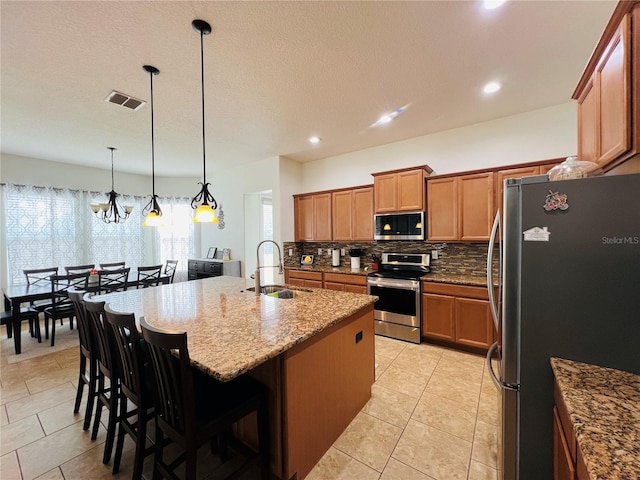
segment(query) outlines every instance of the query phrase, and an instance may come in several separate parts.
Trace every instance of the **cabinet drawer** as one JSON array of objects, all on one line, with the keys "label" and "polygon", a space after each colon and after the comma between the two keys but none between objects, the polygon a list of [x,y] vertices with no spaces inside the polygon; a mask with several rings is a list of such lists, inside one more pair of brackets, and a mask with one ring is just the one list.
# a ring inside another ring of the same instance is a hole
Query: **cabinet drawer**
[{"label": "cabinet drawer", "polygon": [[488,300],[488,290],[484,287],[480,287],[464,285],[457,285],[444,283],[440,283],[424,281],[422,284],[422,293],[430,293],[460,297],[472,298],[484,300]]},{"label": "cabinet drawer", "polygon": [[367,278],[366,276],[350,274],[325,273],[324,278],[325,282],[331,282],[347,284],[354,285],[361,285],[366,286]]},{"label": "cabinet drawer", "polygon": [[289,277],[294,278],[308,280],[322,281],[323,277],[322,276],[322,272],[315,272],[295,270],[289,270]]}]

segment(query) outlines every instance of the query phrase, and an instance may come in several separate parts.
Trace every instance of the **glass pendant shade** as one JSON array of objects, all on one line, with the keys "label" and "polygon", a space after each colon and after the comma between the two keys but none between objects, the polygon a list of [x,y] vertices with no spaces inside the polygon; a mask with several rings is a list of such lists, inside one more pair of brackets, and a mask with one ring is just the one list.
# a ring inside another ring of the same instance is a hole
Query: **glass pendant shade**
[{"label": "glass pendant shade", "polygon": [[203,204],[197,207],[195,216],[193,220],[194,222],[203,223],[218,223],[218,219],[216,215],[215,210],[211,205]]}]

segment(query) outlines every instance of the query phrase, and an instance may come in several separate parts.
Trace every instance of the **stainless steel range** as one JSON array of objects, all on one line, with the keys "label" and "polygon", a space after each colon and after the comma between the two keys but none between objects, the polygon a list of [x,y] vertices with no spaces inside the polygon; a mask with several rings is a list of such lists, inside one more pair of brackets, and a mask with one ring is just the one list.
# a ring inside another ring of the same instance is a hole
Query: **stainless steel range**
[{"label": "stainless steel range", "polygon": [[430,271],[430,254],[383,253],[379,270],[368,275],[367,282],[367,290],[369,294],[378,296],[379,300],[375,303],[374,312],[376,334],[420,344],[421,338],[421,327],[420,278]]}]

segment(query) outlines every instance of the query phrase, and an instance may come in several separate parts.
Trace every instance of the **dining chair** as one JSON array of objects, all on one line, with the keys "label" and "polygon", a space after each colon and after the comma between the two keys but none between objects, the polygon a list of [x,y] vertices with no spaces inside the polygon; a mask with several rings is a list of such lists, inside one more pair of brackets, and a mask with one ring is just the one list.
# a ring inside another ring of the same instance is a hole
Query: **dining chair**
[{"label": "dining chair", "polygon": [[94,269],[95,269],[95,264],[88,264],[84,265],[68,266],[64,267],[64,268],[67,273],[68,274],[79,273],[83,273],[88,272]]},{"label": "dining chair", "polygon": [[108,293],[122,291],[126,291],[128,278],[130,271],[130,267],[125,268],[101,270],[98,270],[98,291],[101,293]]},{"label": "dining chair", "polygon": [[50,277],[51,293],[51,306],[44,309],[45,331],[45,337],[49,339],[49,320],[51,320],[51,346],[55,345],[55,330],[56,320],[60,320],[64,318],[69,318],[70,324],[70,329],[73,329],[73,320],[76,314],[73,304],[68,296],[68,290],[71,288],[82,290],[87,290],[89,272],[72,274],[62,275],[53,275]]},{"label": "dining chair", "polygon": [[[39,317],[39,313],[30,307],[24,307],[20,309],[19,317],[20,321],[29,320],[29,329],[31,336],[37,338],[39,344],[42,340],[41,335]],[[14,334],[18,335],[22,334],[20,330],[14,332],[15,319],[12,310],[0,312],[0,325],[6,325],[7,338],[12,338]]]},{"label": "dining chair", "polygon": [[137,267],[137,288],[145,288],[160,285],[160,276],[162,272],[162,264],[158,265],[141,267]]},{"label": "dining chair", "polygon": [[173,283],[177,266],[178,262],[178,260],[166,260],[165,266],[164,269],[164,274],[170,277],[169,282],[169,283]]},{"label": "dining chair", "polygon": [[107,431],[103,457],[103,464],[108,463],[112,454],[118,415],[117,408],[119,393],[119,357],[112,330],[108,328],[104,315],[105,302],[91,300],[92,294],[88,293],[83,298],[89,325],[97,347],[98,377],[96,392],[97,401],[96,408],[91,436],[91,440],[96,440],[99,429],[102,411],[104,406],[108,411]]},{"label": "dining chair", "polygon": [[[244,375],[228,382],[220,382],[192,367],[187,346],[187,332],[161,330],[148,324],[143,316],[139,318],[140,324],[153,369],[155,380],[153,384],[155,389],[156,427],[153,477],[177,479],[174,469],[181,463],[185,462],[185,479],[191,480],[196,478],[197,449],[205,443],[214,441],[237,421],[255,411],[258,416],[259,452],[255,453],[238,469],[229,476],[235,476],[254,461],[260,461],[262,480],[268,480],[270,465],[269,457],[270,447],[267,388],[249,376]],[[184,451],[173,460],[164,460],[165,435]]]},{"label": "dining chair", "polygon": [[122,261],[123,262],[104,263],[100,263],[100,266],[99,264],[101,270],[116,269],[126,268],[126,262]]},{"label": "dining chair", "polygon": [[[50,277],[52,275],[58,274],[58,267],[48,267],[50,268],[30,269],[24,269],[23,273],[26,279],[27,285],[31,286],[38,285],[49,285]],[[43,312],[47,308],[51,306],[50,300],[41,300],[39,301],[31,302],[29,306],[39,312]],[[30,324],[30,334],[34,335]],[[61,323],[62,325],[62,318]]]},{"label": "dining chair", "polygon": [[74,407],[74,415],[79,412],[80,406],[85,385],[88,387],[88,393],[83,425],[83,430],[88,430],[90,426],[95,400],[97,396],[98,368],[97,348],[88,319],[83,297],[87,293],[83,290],[77,290],[71,287],[68,291],[69,298],[73,305],[76,313],[80,355],[78,383],[76,397]]},{"label": "dining chair", "polygon": [[134,463],[132,477],[134,479],[141,478],[144,458],[155,450],[153,445],[146,447],[147,424],[149,420],[155,416],[152,398],[151,383],[152,374],[145,369],[150,368],[147,360],[146,349],[144,342],[137,329],[134,314],[115,312],[105,305],[105,316],[107,323],[111,329],[116,343],[120,361],[120,379],[118,425],[119,425],[113,464],[112,474],[118,473],[126,434],[130,435],[135,443]]}]

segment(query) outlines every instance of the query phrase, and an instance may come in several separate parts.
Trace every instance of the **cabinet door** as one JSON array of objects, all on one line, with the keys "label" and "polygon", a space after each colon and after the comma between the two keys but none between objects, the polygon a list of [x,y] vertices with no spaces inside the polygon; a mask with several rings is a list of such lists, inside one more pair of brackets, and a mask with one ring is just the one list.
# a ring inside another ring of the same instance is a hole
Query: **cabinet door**
[{"label": "cabinet door", "polygon": [[314,239],[313,236],[314,235],[313,228],[314,223],[313,212],[313,196],[309,195],[307,196],[295,197],[294,208],[295,206],[295,219],[296,241],[309,241]]},{"label": "cabinet door", "polygon": [[397,174],[397,211],[419,211],[424,209],[424,193],[425,189],[424,182],[424,174],[422,170],[400,172]]},{"label": "cabinet door", "polygon": [[352,232],[352,240],[373,241],[373,227],[374,199],[373,195],[374,189],[371,187],[353,190]]},{"label": "cabinet door", "polygon": [[493,172],[467,175],[458,177],[459,184],[458,189],[459,229],[459,239],[471,241],[485,241],[489,239],[494,217],[494,181]]},{"label": "cabinet door", "polygon": [[574,465],[560,421],[556,407],[554,405],[553,412],[553,436],[554,480],[576,480],[576,473]]},{"label": "cabinet door", "polygon": [[322,280],[310,280],[306,279],[305,281],[304,279],[304,286],[308,287],[319,288],[323,288],[323,284]]},{"label": "cabinet door", "polygon": [[332,216],[333,240],[344,240],[348,241],[352,239],[352,212],[353,192],[351,191],[332,192],[332,204],[333,214]]},{"label": "cabinet door", "polygon": [[332,197],[330,192],[323,194],[317,194],[313,195],[313,212],[314,234],[313,239],[321,241],[330,240],[332,239],[332,229],[331,214],[332,216],[331,201]]},{"label": "cabinet door", "polygon": [[431,294],[422,294],[422,336],[448,340],[454,340],[454,318],[455,312],[454,297]]},{"label": "cabinet door", "polygon": [[629,135],[631,124],[630,114],[631,96],[630,91],[631,87],[630,60],[630,21],[628,13],[623,19],[603,55],[595,71],[596,92],[598,93],[599,107],[599,156],[596,161],[600,166],[604,166],[624,153],[630,148]]},{"label": "cabinet door", "polygon": [[596,98],[597,96],[592,77],[581,97],[578,100],[578,158],[581,160],[595,162],[598,157],[597,138],[597,121]]},{"label": "cabinet door", "polygon": [[495,188],[496,194],[495,202],[496,210],[500,210],[502,212],[504,188],[504,181],[508,179],[515,179],[527,176],[538,175],[540,174],[540,166],[531,166],[527,167],[516,168],[498,171],[495,176],[496,190]]},{"label": "cabinet door", "polygon": [[344,291],[351,293],[367,294],[367,288],[366,286],[358,285],[345,284],[344,287]]},{"label": "cabinet door", "polygon": [[428,236],[429,240],[445,241],[458,239],[457,206],[457,184],[455,176],[450,178],[427,180],[428,208]]},{"label": "cabinet door", "polygon": [[376,175],[374,178],[374,193],[375,213],[384,213],[397,211],[397,178],[396,174],[386,174],[382,175]]},{"label": "cabinet door", "polygon": [[485,348],[489,348],[493,341],[493,326],[489,303],[488,301],[484,300],[461,298],[455,298],[455,341],[458,343],[471,346]]}]

